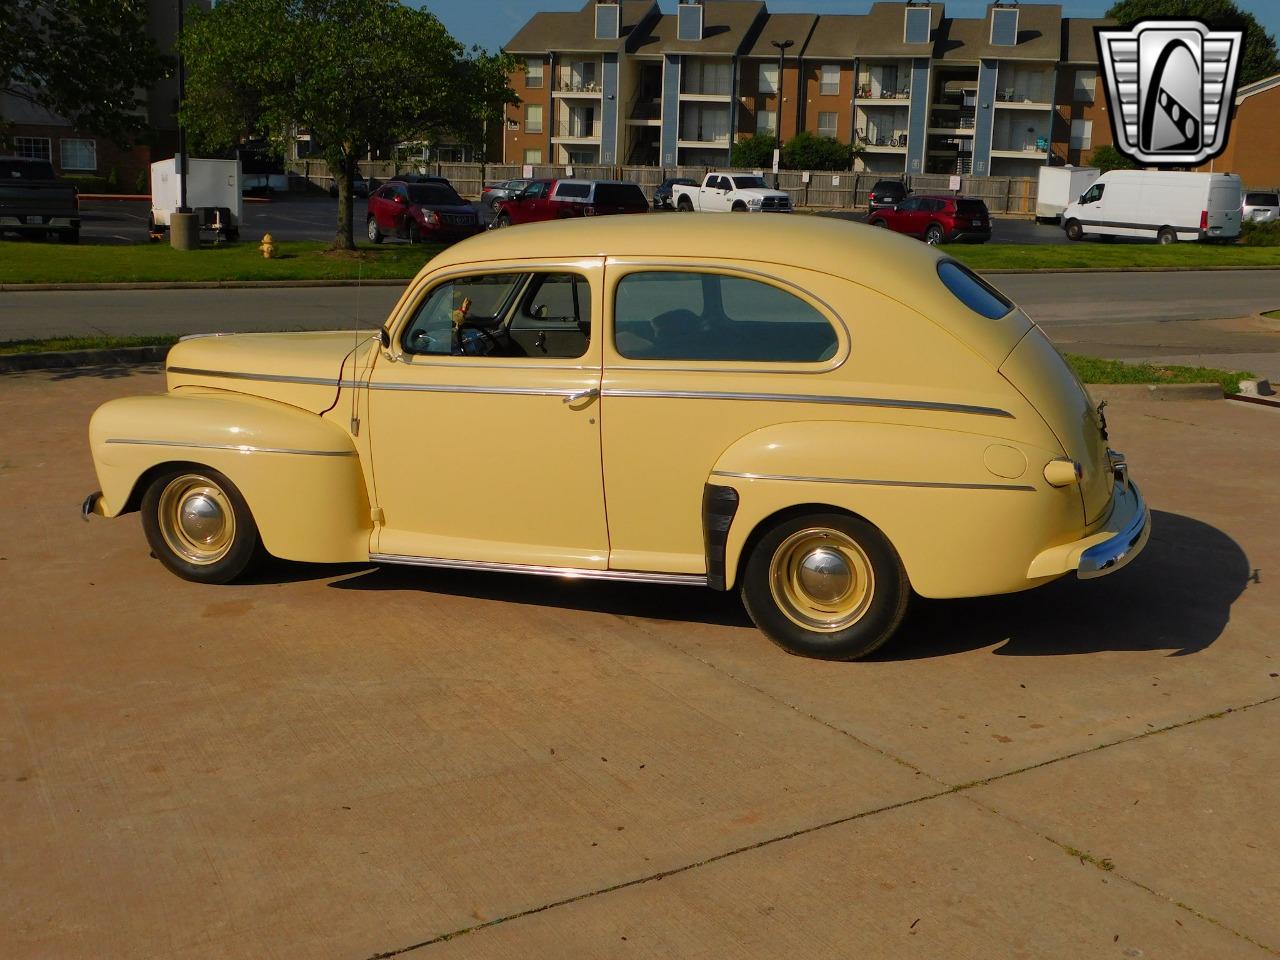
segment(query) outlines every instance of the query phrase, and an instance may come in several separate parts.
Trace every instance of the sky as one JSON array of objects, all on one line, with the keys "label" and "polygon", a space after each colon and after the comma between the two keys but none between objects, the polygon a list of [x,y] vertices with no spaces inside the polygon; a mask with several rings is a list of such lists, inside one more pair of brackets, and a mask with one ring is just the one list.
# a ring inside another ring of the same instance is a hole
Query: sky
[{"label": "sky", "polygon": [[[486,49],[495,50],[505,44],[534,13],[540,11],[564,11],[581,9],[584,0],[409,0],[412,4],[425,6],[437,15],[454,36],[467,46],[478,45]],[[869,9],[871,0],[766,0],[770,12],[846,13],[864,13]],[[1280,32],[1280,0],[1236,0],[1239,7],[1253,13],[1268,32],[1275,36]],[[1104,14],[1113,0],[1062,0],[1063,16],[1096,17]],[[945,7],[948,16],[959,17],[984,16],[988,0],[946,0]],[[676,0],[659,0],[666,13],[674,10]]]}]

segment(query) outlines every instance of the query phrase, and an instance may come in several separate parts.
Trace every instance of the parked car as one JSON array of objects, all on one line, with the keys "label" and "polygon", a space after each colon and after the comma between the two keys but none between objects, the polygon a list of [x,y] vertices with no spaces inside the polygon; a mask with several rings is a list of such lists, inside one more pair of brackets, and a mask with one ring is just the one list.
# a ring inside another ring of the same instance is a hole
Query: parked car
[{"label": "parked car", "polygon": [[75,184],[58,179],[50,162],[18,157],[0,157],[0,236],[7,232],[20,234],[36,239],[44,239],[50,232],[65,242],[78,243],[80,226],[79,196]]},{"label": "parked car", "polygon": [[677,186],[697,186],[697,181],[690,178],[668,178],[661,183],[654,192],[652,204],[654,210],[674,210],[673,188]]},{"label": "parked car", "polygon": [[491,227],[496,228],[541,221],[582,217],[642,213],[648,213],[649,205],[640,187],[632,182],[605,180],[571,180],[542,179],[531,181],[521,193],[501,203]]},{"label": "parked car", "polygon": [[391,179],[369,197],[367,219],[367,235],[370,241],[380,244],[385,237],[407,238],[411,243],[426,240],[449,242],[464,239],[483,230],[476,211],[448,185],[434,182],[422,183],[408,183]]},{"label": "parked car", "polygon": [[1242,214],[1243,221],[1262,222],[1271,222],[1280,219],[1280,194],[1269,191],[1250,191],[1245,193]]},{"label": "parked car", "polygon": [[903,201],[910,193],[903,181],[899,180],[886,179],[877,181],[870,190],[868,196],[868,212],[873,213],[880,209],[891,209]]},{"label": "parked car", "polygon": [[991,220],[984,202],[975,198],[919,195],[913,194],[900,202],[896,207],[885,207],[877,209],[868,221],[872,226],[883,227],[921,239],[930,245],[953,241],[980,243],[988,241],[991,235]]},{"label": "parked car", "polygon": [[184,338],[166,358],[168,392],[115,399],[98,408],[90,423],[90,447],[101,489],[84,499],[84,516],[139,512],[151,551],[168,569],[187,580],[219,584],[242,576],[261,552],[296,561],[401,564],[742,590],[747,609],[763,632],[791,652],[835,660],[866,656],[892,636],[914,595],[952,599],[1024,590],[1069,574],[1088,579],[1118,570],[1143,550],[1151,521],[1122,456],[1108,449],[1101,413],[1043,331],[987,281],[936,249],[860,224],[814,218],[583,218],[494,232],[445,250],[422,269],[374,337],[346,331]]},{"label": "parked car", "polygon": [[[355,198],[367,198],[370,194],[371,190],[376,188],[375,184],[366,178],[360,173],[353,174],[352,187],[352,193]],[[336,198],[338,195],[338,188],[336,182],[329,187],[329,196]]]},{"label": "parked car", "polygon": [[1240,235],[1243,204],[1242,180],[1238,175],[1231,174],[1130,170],[1111,170],[1101,175],[1085,193],[1063,211],[1062,222],[1068,240],[1077,241],[1087,236],[1154,238],[1159,244],[1169,244],[1184,240],[1233,240]]},{"label": "parked car", "polygon": [[431,175],[409,171],[411,172],[396,173],[392,177],[388,178],[388,182],[395,181],[412,184],[430,183],[443,184],[452,187],[451,182],[443,176]]},{"label": "parked car", "polygon": [[519,194],[531,181],[527,179],[513,179],[504,181],[499,181],[485,186],[482,191],[481,202],[488,207],[492,212],[496,213],[502,201],[509,199]]},{"label": "parked car", "polygon": [[685,212],[722,213],[770,212],[791,213],[793,208],[789,194],[769,187],[761,175],[711,172],[706,175],[700,185],[673,185],[672,191],[676,209]]}]

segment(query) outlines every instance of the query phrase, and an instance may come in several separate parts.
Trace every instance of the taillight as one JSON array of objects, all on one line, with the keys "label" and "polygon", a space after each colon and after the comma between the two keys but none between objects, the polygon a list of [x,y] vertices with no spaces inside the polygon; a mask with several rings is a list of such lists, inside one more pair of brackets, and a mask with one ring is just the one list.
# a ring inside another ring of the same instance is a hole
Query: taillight
[{"label": "taillight", "polygon": [[439,223],[439,216],[435,211],[429,210],[424,210],[422,213],[424,222],[428,224],[435,224]]},{"label": "taillight", "polygon": [[1200,230],[1207,230],[1209,226],[1208,217],[1208,210],[1202,210],[1200,221]]}]

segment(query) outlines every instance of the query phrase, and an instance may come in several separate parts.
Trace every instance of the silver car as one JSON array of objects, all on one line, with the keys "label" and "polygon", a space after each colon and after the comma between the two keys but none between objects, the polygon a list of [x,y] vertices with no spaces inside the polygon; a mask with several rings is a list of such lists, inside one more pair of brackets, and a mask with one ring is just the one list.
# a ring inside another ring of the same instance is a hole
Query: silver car
[{"label": "silver car", "polygon": [[506,181],[501,181],[485,185],[482,191],[481,203],[489,207],[495,213],[502,202],[519,194],[531,181],[527,179],[513,179]]},{"label": "silver car", "polygon": [[1244,196],[1244,203],[1242,211],[1242,222],[1272,222],[1280,219],[1280,194],[1275,192],[1247,191]]}]

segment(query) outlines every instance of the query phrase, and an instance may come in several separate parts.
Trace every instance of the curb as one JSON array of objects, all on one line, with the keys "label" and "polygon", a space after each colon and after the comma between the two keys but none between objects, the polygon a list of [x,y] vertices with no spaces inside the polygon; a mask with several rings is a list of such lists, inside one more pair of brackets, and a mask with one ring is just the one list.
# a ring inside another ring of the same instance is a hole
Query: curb
[{"label": "curb", "polygon": [[0,355],[0,374],[36,370],[62,369],[79,367],[123,365],[134,365],[163,362],[171,345],[151,346],[112,348],[89,350],[46,352],[35,353]]},{"label": "curb", "polygon": [[[100,194],[80,193],[78,197],[82,200],[99,201],[142,201],[151,202],[151,195],[127,194]],[[270,198],[242,196],[242,202],[257,203],[270,203],[274,201]]]},{"label": "curb", "polygon": [[1196,384],[1086,384],[1086,389],[1094,401],[1167,400],[1189,401],[1194,400],[1221,400],[1224,396],[1222,388],[1218,383]]},{"label": "curb", "polygon": [[207,281],[147,281],[135,282],[0,284],[0,292],[76,292],[154,290],[219,289],[251,289],[371,286],[408,286],[413,277],[398,279],[379,278],[367,280],[334,280],[316,279],[243,281],[239,280]]}]

